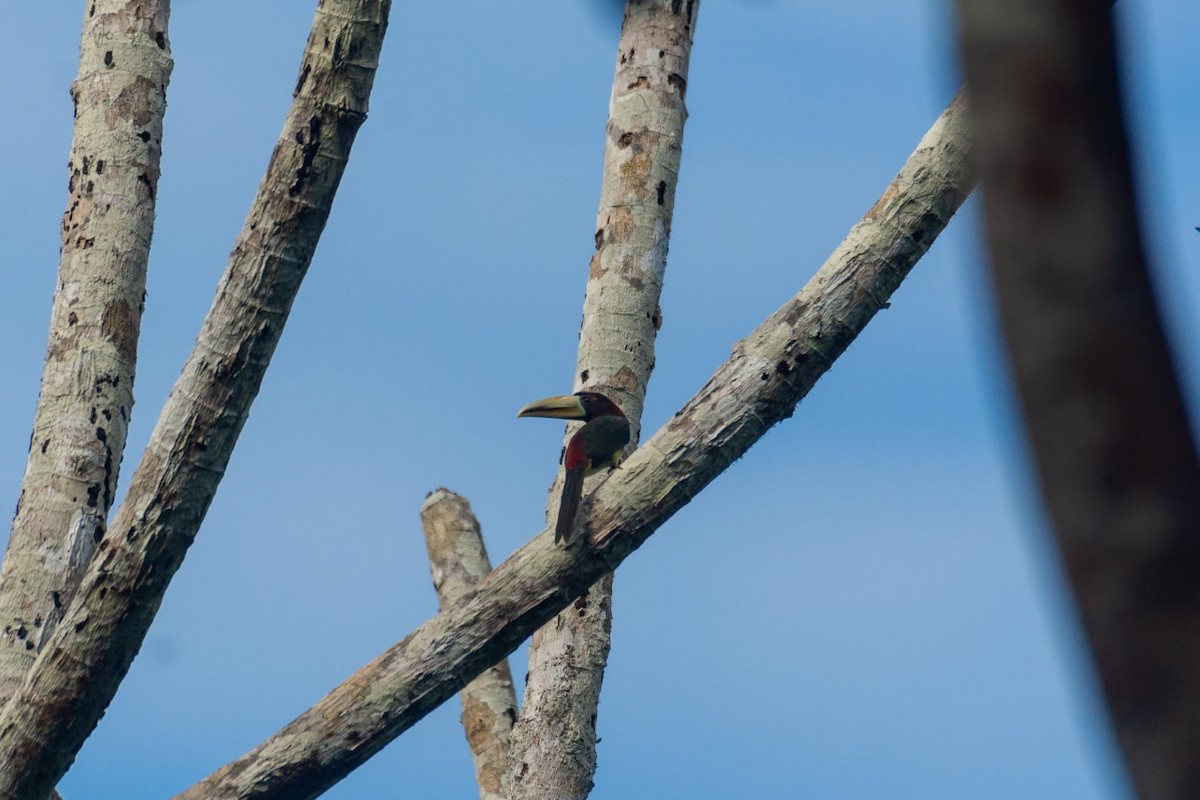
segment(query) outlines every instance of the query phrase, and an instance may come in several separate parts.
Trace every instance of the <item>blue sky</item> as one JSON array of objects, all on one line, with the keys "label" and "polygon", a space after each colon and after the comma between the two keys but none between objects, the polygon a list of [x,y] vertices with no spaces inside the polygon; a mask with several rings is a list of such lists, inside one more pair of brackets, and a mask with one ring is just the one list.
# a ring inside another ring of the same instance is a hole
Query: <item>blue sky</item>
[{"label": "blue sky", "polygon": [[[596,209],[617,30],[604,2],[396,3],[371,106],[316,257],[220,491],[123,687],[61,787],[68,798],[159,798],[179,791],[258,743],[436,610],[417,514],[425,493],[443,484],[467,496],[481,519],[494,564],[540,530],[562,428],[514,418],[525,401],[569,390]],[[593,797],[1024,798],[1129,798],[1029,473],[993,326],[972,201],[875,321],[796,411],[631,557],[617,574],[613,647],[599,716],[600,760]],[[710,1],[702,7],[689,82],[689,113],[654,374],[642,423],[651,433],[699,388],[737,340],[801,286],[890,180],[958,85],[947,3]],[[127,480],[194,338],[281,126],[311,16],[312,3],[176,1],[170,34],[176,65],[168,93],[163,166],[131,434],[122,477]],[[13,5],[0,32],[0,140],[9,156],[0,169],[3,292],[0,296],[0,491],[16,502],[42,363],[63,208],[82,3]],[[1148,233],[1175,341],[1197,409],[1200,287],[1200,168],[1193,149],[1200,123],[1200,82],[1192,62],[1200,12],[1185,0],[1119,4]],[[475,788],[454,702],[443,707],[330,792],[331,798],[470,797]],[[514,656],[513,674],[524,675],[524,648]]]}]

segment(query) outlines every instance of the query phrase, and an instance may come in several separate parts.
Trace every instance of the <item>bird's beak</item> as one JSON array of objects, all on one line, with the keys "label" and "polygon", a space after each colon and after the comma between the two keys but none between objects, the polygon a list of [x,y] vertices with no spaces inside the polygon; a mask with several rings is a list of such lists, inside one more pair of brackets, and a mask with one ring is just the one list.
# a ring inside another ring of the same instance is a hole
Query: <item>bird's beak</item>
[{"label": "bird's beak", "polygon": [[583,419],[587,416],[582,402],[575,394],[565,396],[554,396],[541,399],[528,404],[521,408],[518,413],[517,417],[544,417],[570,419]]}]

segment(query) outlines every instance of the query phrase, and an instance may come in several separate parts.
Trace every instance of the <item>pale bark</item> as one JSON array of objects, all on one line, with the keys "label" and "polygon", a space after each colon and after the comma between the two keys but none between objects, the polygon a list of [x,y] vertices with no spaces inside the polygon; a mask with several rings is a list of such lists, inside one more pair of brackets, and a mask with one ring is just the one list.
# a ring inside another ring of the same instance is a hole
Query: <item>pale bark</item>
[{"label": "pale bark", "polygon": [[796,405],[892,295],[947,223],[975,184],[968,153],[964,100],[960,97],[939,117],[895,181],[806,286],[742,342],[695,397],[599,487],[591,498],[587,547],[560,548],[546,529],[480,582],[471,593],[415,630],[261,745],[178,796],[189,800],[235,798],[303,799],[319,795],[512,650],[636,549],[662,524],[759,439],[773,425],[792,414]]},{"label": "pale bark", "polygon": [[1143,245],[1120,97],[1119,68],[1109,3],[1103,0],[1023,0],[1019,3],[960,0],[964,63],[973,96],[987,230],[999,309],[1038,476],[1111,713],[1139,795],[1144,800],[1200,796],[1200,465],[1192,429],[1156,303]]},{"label": "pale bark", "polygon": [[51,316],[48,348],[27,462],[0,579],[0,705],[12,696],[66,608],[102,533],[115,494],[133,401],[133,383],[160,164],[165,92],[173,64],[167,39],[169,4],[166,0],[143,0],[134,3],[99,0],[89,4],[83,22],[78,75],[71,89],[75,107],[74,136],[69,161],[68,201],[61,228],[62,246]]},{"label": "pale bark", "polygon": [[[427,497],[421,508],[422,525],[430,561],[433,583],[443,609],[448,608],[464,596],[492,570],[478,523],[466,499],[444,488],[438,488]],[[509,665],[506,657],[490,667],[469,683],[459,694],[463,709],[461,719],[472,755],[481,800],[502,800],[504,779],[513,727],[517,714],[517,703]]]},{"label": "pale bark", "polygon": [[387,0],[321,0],[306,48],[292,106],[265,176],[193,350],[159,418],[125,500],[101,542],[73,603],[0,717],[0,797],[42,797],[65,771],[106,707],[138,649],[168,583],[196,533],[224,471],[328,215],[354,137],[364,118],[390,4]]},{"label": "pale bark", "polygon": [[[661,324],[661,296],[686,117],[685,92],[699,2],[678,3],[667,0],[631,0],[627,5],[620,38],[607,126],[603,181],[595,235],[596,250],[590,262],[574,388],[601,391],[618,403],[631,423],[631,449],[637,445],[645,393],[654,364],[656,333]],[[596,727],[600,691],[611,640],[613,577],[607,574],[532,639],[523,708],[514,732],[507,781],[508,798],[585,798],[590,791],[596,767]],[[548,502],[548,519],[556,519],[563,478],[561,469]],[[605,478],[597,474],[585,486],[585,495]],[[579,423],[568,426],[568,439]]]}]

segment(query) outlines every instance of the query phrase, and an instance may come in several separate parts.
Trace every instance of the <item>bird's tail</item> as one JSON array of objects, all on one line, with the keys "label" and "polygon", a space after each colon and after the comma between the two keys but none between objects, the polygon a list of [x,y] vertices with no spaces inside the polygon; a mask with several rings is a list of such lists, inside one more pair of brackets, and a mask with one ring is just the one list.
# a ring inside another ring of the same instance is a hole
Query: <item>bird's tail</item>
[{"label": "bird's tail", "polygon": [[555,531],[555,543],[568,544],[572,536],[574,521],[581,501],[585,470],[581,467],[567,471]]}]

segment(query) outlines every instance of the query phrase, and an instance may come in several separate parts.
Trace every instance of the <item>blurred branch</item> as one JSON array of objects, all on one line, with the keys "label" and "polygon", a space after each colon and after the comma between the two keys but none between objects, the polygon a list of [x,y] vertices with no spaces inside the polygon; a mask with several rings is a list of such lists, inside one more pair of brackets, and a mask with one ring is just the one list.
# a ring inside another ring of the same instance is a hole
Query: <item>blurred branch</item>
[{"label": "blurred branch", "polygon": [[169,582],[198,529],[233,450],[326,221],[356,133],[364,118],[390,6],[390,0],[321,0],[305,51],[293,102],[263,180],[193,350],[159,418],[125,500],[100,544],[73,603],[0,717],[0,797],[44,797],[66,769],[108,705],[139,648]]},{"label": "blurred branch", "polygon": [[250,753],[230,763],[178,797],[194,800],[245,798],[295,800],[317,796],[385,746],[488,667],[513,651],[522,641],[619,564],[671,516],[793,409],[881,308],[947,224],[975,184],[968,151],[964,101],[960,95],[938,119],[894,181],[807,285],[742,341],[697,395],[598,488],[587,505],[588,546],[568,549],[555,545],[547,529],[477,584],[474,590],[416,629]]},{"label": "blurred branch", "polygon": [[[596,248],[588,268],[574,388],[600,391],[620,405],[631,425],[633,447],[638,442],[645,394],[654,365],[656,335],[662,320],[660,305],[687,112],[685,101],[692,45],[700,2],[632,1],[627,3],[618,46],[606,133],[603,178],[595,235]],[[606,575],[532,639],[523,707],[513,735],[506,789],[509,799],[585,798],[591,790],[597,762],[596,731],[601,686],[611,643],[613,576]],[[563,482],[562,470],[549,493],[548,518],[556,518]],[[604,479],[598,475],[589,480],[583,491],[589,492]],[[568,426],[568,438],[578,426]]]},{"label": "blurred branch", "polygon": [[[442,609],[448,608],[471,590],[492,568],[486,552],[479,524],[466,499],[444,488],[438,488],[427,497],[421,508],[421,519],[429,557],[433,581]],[[509,665],[505,657],[472,680],[460,693],[463,710],[461,719],[472,755],[481,800],[503,800],[503,784],[513,727],[517,714],[517,703]]]},{"label": "blurred branch", "polygon": [[1200,794],[1200,471],[1191,427],[1158,312],[1142,243],[1119,89],[1119,73],[1110,4],[1105,0],[959,0],[963,58],[972,101],[996,294],[1016,385],[1042,490],[1122,747],[1142,800],[1190,797]]}]

